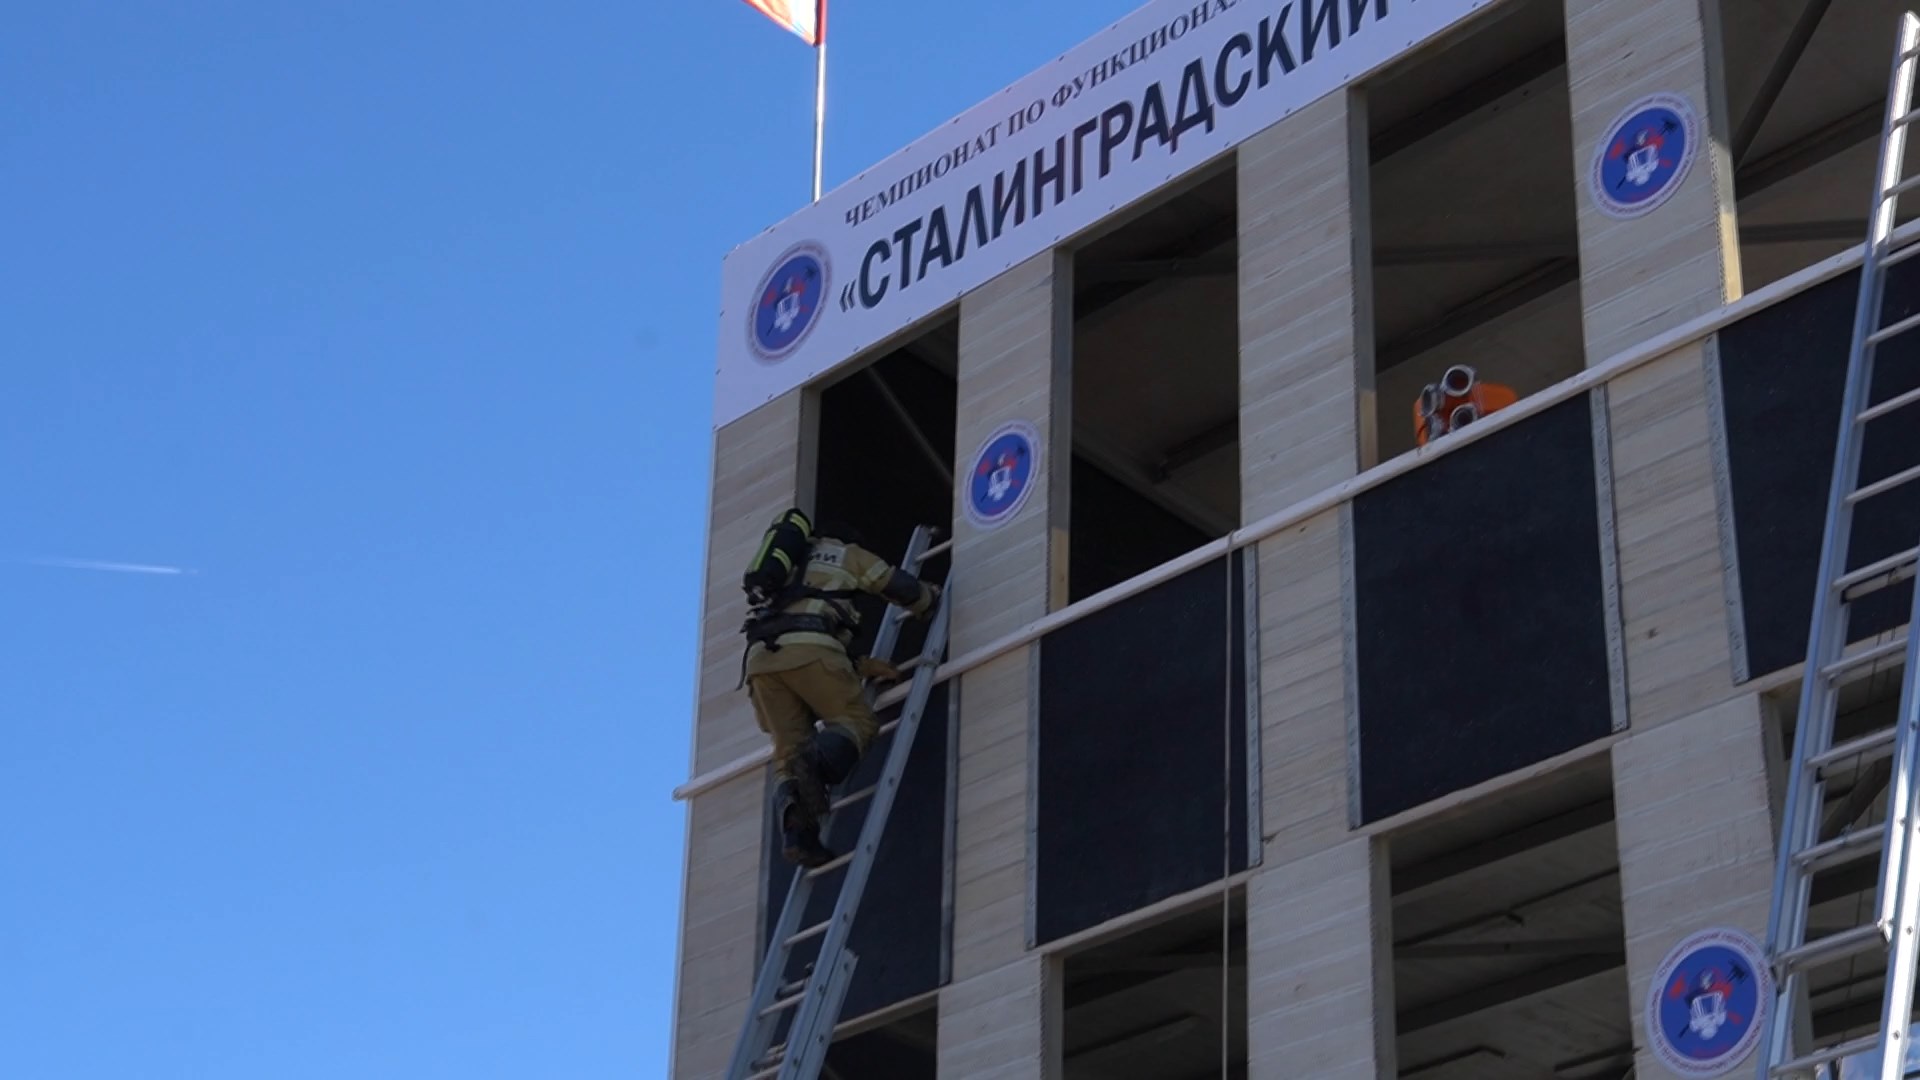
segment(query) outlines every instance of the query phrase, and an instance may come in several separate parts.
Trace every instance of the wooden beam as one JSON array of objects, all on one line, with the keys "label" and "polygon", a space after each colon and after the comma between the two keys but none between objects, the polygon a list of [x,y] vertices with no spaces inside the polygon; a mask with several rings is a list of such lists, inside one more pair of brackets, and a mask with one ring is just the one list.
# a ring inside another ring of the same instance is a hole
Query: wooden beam
[{"label": "wooden beam", "polygon": [[[1878,99],[1821,126],[1809,135],[1782,147],[1736,169],[1735,184],[1737,200],[1749,197],[1785,181],[1849,148],[1876,136],[1885,118],[1885,101]],[[1864,230],[1859,241],[1865,241]]]},{"label": "wooden beam", "polygon": [[1115,1051],[1139,1049],[1143,1044],[1157,1044],[1171,1042],[1201,1030],[1205,1022],[1203,1017],[1192,1013],[1184,1013],[1146,1028],[1097,1042],[1065,1053],[1065,1062],[1072,1067],[1092,1068],[1093,1063],[1117,1056]]},{"label": "wooden beam", "polygon": [[[1578,258],[1578,239],[1574,235],[1558,238],[1529,241],[1459,243],[1380,248],[1373,253],[1374,266],[1451,265],[1465,263]],[[1858,244],[1867,232],[1867,223],[1862,219],[1817,221],[1763,225],[1742,225],[1739,238],[1743,244],[1765,245],[1786,243],[1840,241]]]},{"label": "wooden beam", "polygon": [[1579,282],[1579,263],[1576,257],[1552,259],[1537,265],[1475,298],[1455,307],[1433,322],[1381,347],[1377,354],[1377,371],[1383,371],[1432,349],[1564,287]]},{"label": "wooden beam", "polygon": [[1731,156],[1736,168],[1745,160],[1754,142],[1790,77],[1807,48],[1832,0],[1808,0],[1786,41],[1758,90],[1755,100],[1734,136],[1731,147]]},{"label": "wooden beam", "polygon": [[1630,1042],[1554,1064],[1551,1069],[1556,1076],[1598,1076],[1617,1077],[1620,1066],[1631,1066],[1635,1057],[1635,1048]]},{"label": "wooden beam", "polygon": [[1384,129],[1369,139],[1369,153],[1372,164],[1376,164],[1418,143],[1441,134],[1445,128],[1466,118],[1531,82],[1564,67],[1566,63],[1566,41],[1561,37],[1522,56],[1495,72],[1435,101],[1415,114]]},{"label": "wooden beam", "polygon": [[1528,955],[1546,955],[1563,957],[1607,955],[1619,952],[1621,945],[1618,935],[1610,937],[1598,937],[1447,944],[1428,944],[1414,945],[1394,951],[1396,959],[1426,959],[1477,958]]},{"label": "wooden beam", "polygon": [[1508,1054],[1492,1046],[1480,1045],[1400,1070],[1397,1075],[1401,1080],[1405,1080],[1452,1065],[1484,1056],[1506,1061]]},{"label": "wooden beam", "polygon": [[1214,453],[1234,446],[1238,438],[1238,418],[1237,413],[1232,419],[1212,426],[1172,446],[1162,454],[1159,460],[1149,471],[1149,475],[1155,484],[1167,482],[1178,471]]},{"label": "wooden beam", "polygon": [[1515,926],[1526,925],[1520,913],[1600,884],[1615,881],[1619,876],[1619,868],[1613,867],[1578,880],[1534,895],[1496,910],[1452,922],[1427,932],[1394,942],[1395,953],[1463,932],[1502,922]]},{"label": "wooden beam", "polygon": [[[1126,260],[1116,264],[1122,266],[1139,266],[1150,263],[1186,263],[1195,260],[1215,258],[1230,260],[1237,270],[1237,215],[1229,213],[1175,242],[1170,243],[1144,260]],[[1093,283],[1075,291],[1073,318],[1076,324],[1115,304],[1140,289],[1162,279],[1107,275],[1098,261],[1082,255],[1075,258],[1074,273],[1076,281]]]},{"label": "wooden beam", "polygon": [[1609,824],[1615,819],[1612,798],[1602,798],[1494,837],[1464,846],[1403,869],[1392,871],[1394,901],[1398,903],[1407,895],[1441,882]]},{"label": "wooden beam", "polygon": [[1125,281],[1150,281],[1168,278],[1231,276],[1237,272],[1237,257],[1231,252],[1214,252],[1192,257],[1139,260],[1104,263],[1090,262],[1076,269],[1076,277],[1084,283],[1099,283]]},{"label": "wooden beam", "polygon": [[1401,1037],[1552,993],[1570,985],[1624,968],[1626,963],[1625,950],[1617,950],[1612,953],[1582,957],[1558,963],[1514,977],[1461,992],[1449,994],[1443,999],[1399,1012],[1394,1030]]}]

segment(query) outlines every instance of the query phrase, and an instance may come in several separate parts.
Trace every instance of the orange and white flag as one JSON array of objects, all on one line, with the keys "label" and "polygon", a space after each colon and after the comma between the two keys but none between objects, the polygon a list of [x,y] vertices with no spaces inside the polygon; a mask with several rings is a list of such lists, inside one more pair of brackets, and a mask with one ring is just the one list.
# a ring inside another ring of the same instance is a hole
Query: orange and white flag
[{"label": "orange and white flag", "polygon": [[824,0],[745,0],[751,5],[813,46],[821,44],[821,11],[824,7]]}]

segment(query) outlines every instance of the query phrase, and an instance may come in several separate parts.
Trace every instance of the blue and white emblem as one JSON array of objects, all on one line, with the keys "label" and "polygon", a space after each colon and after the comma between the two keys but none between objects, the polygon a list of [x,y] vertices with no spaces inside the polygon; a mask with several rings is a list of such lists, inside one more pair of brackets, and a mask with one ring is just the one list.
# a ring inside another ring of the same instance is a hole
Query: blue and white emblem
[{"label": "blue and white emblem", "polygon": [[973,460],[968,477],[964,508],[969,519],[978,527],[988,529],[1004,524],[1022,508],[1038,474],[1040,453],[1038,434],[1031,425],[1016,421],[1004,424],[983,441]]},{"label": "blue and white emblem", "polygon": [[798,347],[818,321],[828,290],[829,264],[825,250],[817,244],[802,243],[783,253],[759,283],[751,310],[748,330],[750,347],[760,359],[770,362],[781,360]]},{"label": "blue and white emblem", "polygon": [[1697,139],[1698,125],[1693,111],[1684,97],[1657,93],[1632,104],[1609,125],[1594,156],[1590,180],[1597,206],[1609,216],[1622,219],[1640,217],[1663,205],[1680,187],[1690,169]]},{"label": "blue and white emblem", "polygon": [[1683,1077],[1715,1077],[1727,1074],[1754,1050],[1763,1032],[1762,1018],[1772,999],[1771,974],[1758,943],[1738,929],[1717,928],[1695,932],[1673,948],[1655,971],[1649,988],[1645,1021],[1649,1046],[1669,1070]]}]

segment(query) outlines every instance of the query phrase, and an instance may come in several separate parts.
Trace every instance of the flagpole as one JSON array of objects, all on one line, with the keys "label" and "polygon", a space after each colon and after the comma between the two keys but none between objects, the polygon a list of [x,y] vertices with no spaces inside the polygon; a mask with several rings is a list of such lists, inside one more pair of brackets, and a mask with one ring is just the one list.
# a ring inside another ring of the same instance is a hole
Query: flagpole
[{"label": "flagpole", "polygon": [[815,46],[816,50],[816,104],[812,193],[813,202],[818,202],[822,194],[822,176],[825,110],[826,54],[826,0],[816,0]]}]

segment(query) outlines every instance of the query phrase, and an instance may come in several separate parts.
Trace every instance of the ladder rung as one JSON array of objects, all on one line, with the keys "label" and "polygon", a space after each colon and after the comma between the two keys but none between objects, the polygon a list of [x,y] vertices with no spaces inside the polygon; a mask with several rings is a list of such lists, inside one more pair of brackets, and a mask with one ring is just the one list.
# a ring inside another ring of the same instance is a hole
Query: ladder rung
[{"label": "ladder rung", "polygon": [[1819,966],[1821,963],[1840,959],[1875,948],[1884,948],[1887,938],[1877,923],[1870,923],[1812,941],[1781,953],[1776,961],[1782,975]]},{"label": "ladder rung", "polygon": [[828,862],[808,870],[809,876],[817,878],[832,872],[850,863],[853,858],[853,853],[848,853],[836,857]]},{"label": "ladder rung", "polygon": [[[1917,388],[1870,407],[1861,413],[1857,418],[1860,423],[1865,423],[1916,402],[1920,402],[1920,388]],[[1916,244],[1913,250],[1920,250],[1920,244]]]},{"label": "ladder rung", "polygon": [[1873,647],[1829,665],[1822,669],[1822,675],[1831,680],[1852,669],[1874,663],[1893,655],[1898,655],[1904,652],[1908,637],[1903,633],[1899,638]]},{"label": "ladder rung", "polygon": [[1860,755],[1860,765],[1892,754],[1897,729],[1889,727],[1868,735],[1855,738],[1808,759],[1808,767],[1817,772],[1838,761]]},{"label": "ladder rung", "polygon": [[1884,843],[1885,831],[1882,826],[1843,834],[1836,838],[1816,844],[1795,854],[1794,861],[1805,873],[1816,873],[1880,851]]},{"label": "ladder rung", "polygon": [[778,996],[784,996],[801,992],[805,989],[811,975],[789,982],[783,985],[778,992]]},{"label": "ladder rung", "polygon": [[[1915,547],[1876,562],[1849,573],[1836,580],[1835,588],[1846,594],[1846,599],[1851,600],[1886,587],[1914,576],[1916,560],[1920,558],[1920,547]],[[1872,581],[1874,587],[1854,592],[1855,588]]]},{"label": "ladder rung", "polygon": [[[777,1070],[784,1063],[783,1059],[787,1050],[787,1044],[783,1042],[771,1047],[758,1058],[749,1064],[748,1068],[764,1070],[770,1066]],[[763,1075],[757,1072],[752,1075]]]},{"label": "ladder rung", "polygon": [[1894,199],[1907,192],[1920,187],[1920,175],[1901,181],[1887,190],[1882,199]]},{"label": "ladder rung", "polygon": [[934,558],[952,548],[954,541],[950,538],[937,544],[931,546],[919,556],[916,562],[916,566]]},{"label": "ladder rung", "polygon": [[1910,241],[1897,247],[1892,247],[1877,259],[1877,268],[1882,271],[1905,261],[1920,253],[1920,242]]},{"label": "ladder rung", "polygon": [[1823,1065],[1877,1049],[1880,1041],[1879,1033],[1875,1033],[1817,1051],[1772,1067],[1771,1076],[1782,1077],[1795,1073],[1804,1073]]},{"label": "ladder rung", "polygon": [[830,812],[836,812],[846,807],[871,797],[877,789],[877,785],[866,788],[854,793],[846,795],[830,804]]},{"label": "ladder rung", "polygon": [[1912,109],[1896,117],[1893,122],[1893,126],[1897,127],[1911,123],[1920,118],[1920,109]]},{"label": "ladder rung", "polygon": [[804,991],[779,998],[772,1004],[761,1010],[759,1015],[763,1018],[770,1017],[795,1006],[804,999]]},{"label": "ladder rung", "polygon": [[823,934],[831,924],[830,919],[804,929],[787,938],[784,944],[789,947]]},{"label": "ladder rung", "polygon": [[1903,319],[1879,330],[1870,335],[1867,340],[1868,345],[1876,345],[1920,326],[1920,313]]},{"label": "ladder rung", "polygon": [[1848,504],[1854,504],[1893,489],[1920,478],[1920,466],[1915,466],[1850,493],[1847,497]]}]

